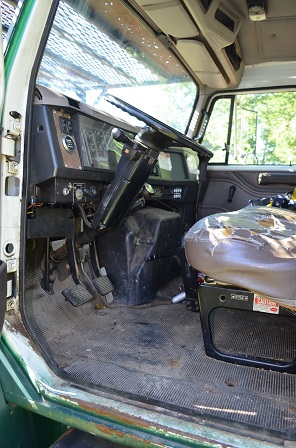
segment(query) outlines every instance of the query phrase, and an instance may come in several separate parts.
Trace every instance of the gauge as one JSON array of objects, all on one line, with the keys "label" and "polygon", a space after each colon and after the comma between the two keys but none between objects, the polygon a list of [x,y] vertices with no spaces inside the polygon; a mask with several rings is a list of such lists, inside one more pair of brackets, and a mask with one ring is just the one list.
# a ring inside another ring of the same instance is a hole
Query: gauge
[{"label": "gauge", "polygon": [[64,149],[70,153],[73,153],[75,150],[75,142],[74,138],[69,135],[66,135],[62,137],[62,141]]}]

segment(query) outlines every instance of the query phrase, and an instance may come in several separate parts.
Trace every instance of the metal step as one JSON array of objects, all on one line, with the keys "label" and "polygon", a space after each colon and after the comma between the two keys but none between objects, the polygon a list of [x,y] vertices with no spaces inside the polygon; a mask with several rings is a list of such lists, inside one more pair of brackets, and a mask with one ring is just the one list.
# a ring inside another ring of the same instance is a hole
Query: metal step
[{"label": "metal step", "polygon": [[109,441],[73,428],[71,428],[63,434],[59,439],[52,444],[49,448],[115,448],[119,446],[118,443],[114,443]]}]

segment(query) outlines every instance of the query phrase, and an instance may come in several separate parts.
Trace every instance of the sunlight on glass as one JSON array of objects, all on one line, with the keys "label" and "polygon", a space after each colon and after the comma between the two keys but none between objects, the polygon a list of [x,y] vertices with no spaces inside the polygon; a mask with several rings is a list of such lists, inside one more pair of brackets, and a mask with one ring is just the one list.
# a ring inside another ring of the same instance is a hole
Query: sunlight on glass
[{"label": "sunlight on glass", "polygon": [[[244,94],[236,95],[234,103],[233,116],[229,149],[229,164],[258,165],[296,165],[296,121],[295,117],[296,99],[296,92],[292,91],[282,92],[273,92]],[[225,145],[228,140],[229,125],[231,106],[231,98],[218,98],[214,104],[204,139],[203,144],[215,154],[210,163],[225,163]]]},{"label": "sunlight on glass", "polygon": [[[107,110],[103,95],[110,94],[116,96],[142,111],[182,132],[186,131],[197,93],[196,87],[180,64],[146,27],[118,1],[101,3],[69,0],[60,3],[47,44],[38,75],[37,83],[58,91],[72,98],[77,99],[99,110]],[[113,109],[112,115],[126,118],[121,111]],[[133,117],[130,122],[135,123]]]}]

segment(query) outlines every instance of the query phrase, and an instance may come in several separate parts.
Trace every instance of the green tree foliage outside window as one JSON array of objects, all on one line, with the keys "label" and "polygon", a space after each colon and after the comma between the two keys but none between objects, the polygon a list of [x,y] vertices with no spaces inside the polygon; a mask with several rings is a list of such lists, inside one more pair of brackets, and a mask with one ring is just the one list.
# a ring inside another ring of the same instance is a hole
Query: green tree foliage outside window
[{"label": "green tree foliage outside window", "polygon": [[[236,96],[231,131],[229,158],[229,164],[250,164],[291,165],[296,164],[296,91],[243,94]],[[223,150],[227,141],[227,135],[231,103],[231,98],[222,98],[215,101],[203,144],[215,153],[211,163],[224,163],[226,154]]]}]

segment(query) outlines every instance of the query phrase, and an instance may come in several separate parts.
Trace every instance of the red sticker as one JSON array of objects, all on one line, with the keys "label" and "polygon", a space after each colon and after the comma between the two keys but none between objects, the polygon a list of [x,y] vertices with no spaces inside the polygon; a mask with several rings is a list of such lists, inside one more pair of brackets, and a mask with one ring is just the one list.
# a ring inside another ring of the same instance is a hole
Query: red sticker
[{"label": "red sticker", "polygon": [[269,299],[264,296],[258,294],[254,294],[253,306],[253,310],[255,311],[264,312],[262,313],[278,314],[279,312],[279,303],[276,302]]}]

